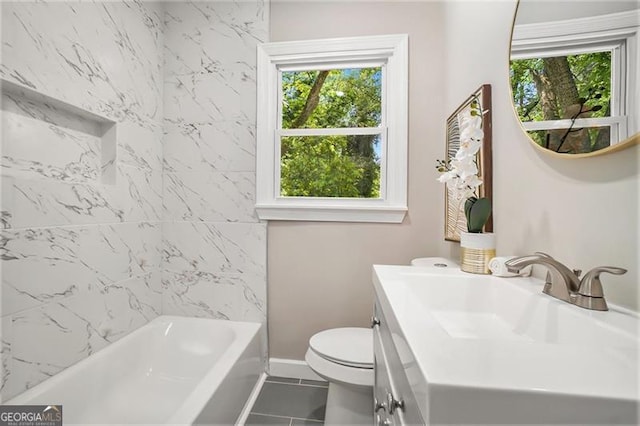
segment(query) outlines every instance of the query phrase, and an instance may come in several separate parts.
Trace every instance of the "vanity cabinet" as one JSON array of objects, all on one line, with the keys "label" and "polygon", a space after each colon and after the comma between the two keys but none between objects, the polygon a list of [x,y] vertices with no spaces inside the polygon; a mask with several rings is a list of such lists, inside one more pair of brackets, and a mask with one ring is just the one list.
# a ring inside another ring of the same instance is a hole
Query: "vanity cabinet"
[{"label": "vanity cabinet", "polygon": [[402,337],[394,324],[389,322],[380,308],[380,304],[376,300],[373,321],[374,361],[374,425],[379,426],[414,425],[425,425],[420,413],[410,385],[410,380],[407,374],[407,369],[411,369],[412,358]]},{"label": "vanity cabinet", "polygon": [[[607,312],[589,311],[543,294],[545,282],[533,277],[507,278],[463,273],[459,269],[439,270],[409,266],[374,265],[373,281],[376,299],[375,307],[374,344],[376,418],[379,425],[470,424],[639,424],[640,394],[637,379],[639,372],[640,340],[637,335],[640,319],[637,314],[614,306]],[[572,360],[570,368],[557,360]]]}]

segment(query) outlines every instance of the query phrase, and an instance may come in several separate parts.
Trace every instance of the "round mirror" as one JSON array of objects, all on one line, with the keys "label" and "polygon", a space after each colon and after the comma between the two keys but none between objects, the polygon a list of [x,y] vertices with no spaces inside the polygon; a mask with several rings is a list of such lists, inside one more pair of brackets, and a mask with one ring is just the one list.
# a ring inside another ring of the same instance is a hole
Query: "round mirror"
[{"label": "round mirror", "polygon": [[517,6],[512,33],[510,67],[510,79],[513,104],[523,129],[536,146],[546,151],[559,154],[583,157],[615,151],[640,142],[640,88],[637,83],[640,64],[640,4],[637,0],[563,1],[546,3],[543,8],[539,0],[520,0]]}]

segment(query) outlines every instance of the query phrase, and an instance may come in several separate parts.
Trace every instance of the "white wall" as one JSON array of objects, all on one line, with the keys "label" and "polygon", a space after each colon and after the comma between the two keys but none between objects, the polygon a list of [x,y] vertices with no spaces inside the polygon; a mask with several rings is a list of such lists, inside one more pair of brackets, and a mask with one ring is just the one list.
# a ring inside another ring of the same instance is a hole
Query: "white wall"
[{"label": "white wall", "polygon": [[638,242],[639,238],[638,191],[639,147],[635,146],[614,154],[587,159],[567,160],[549,156],[533,147],[520,128],[511,105],[508,81],[508,61],[510,26],[515,8],[515,1],[503,2],[470,1],[466,2],[447,2],[445,9],[446,47],[447,91],[444,105],[446,110],[451,110],[481,83],[491,83],[493,91],[493,130],[494,228],[497,235],[497,250],[500,255],[516,254],[520,255],[538,251],[549,253],[570,267],[586,271],[594,266],[611,265],[627,268],[629,272],[623,276],[602,275],[606,297],[611,302],[638,310]]},{"label": "white wall", "polygon": [[526,24],[580,18],[609,14],[638,9],[640,6],[636,0],[593,0],[589,1],[579,0],[564,0],[560,1],[552,0],[522,0],[518,8],[518,15],[517,20],[518,24]]},{"label": "white wall", "polygon": [[[602,157],[579,160],[559,160],[543,154],[532,146],[520,128],[511,105],[508,81],[509,39],[516,1],[423,2],[407,3],[392,1],[371,3],[353,2],[276,2],[272,4],[271,39],[275,41],[401,32],[410,33],[410,115],[409,216],[402,225],[270,222],[268,228],[268,251],[270,356],[303,359],[309,336],[322,329],[341,326],[367,326],[372,306],[371,263],[407,264],[412,257],[438,255],[455,258],[459,256],[459,244],[443,241],[443,189],[436,181],[435,160],[444,156],[444,123],[448,114],[483,83],[491,83],[493,92],[494,227],[497,234],[498,255],[527,254],[537,251],[546,251],[571,267],[585,270],[607,264],[625,267],[630,271],[623,277],[603,275],[606,296],[612,302],[638,310],[638,146]],[[543,274],[542,267],[535,274]]]},{"label": "white wall", "polygon": [[319,330],[341,326],[368,326],[373,306],[373,291],[371,281],[371,264],[407,264],[414,257],[436,254],[442,243],[443,216],[443,194],[441,185],[436,181],[435,159],[444,157],[444,120],[446,116],[442,106],[444,91],[442,4],[435,2],[300,2],[274,1],[271,7],[271,40],[276,41],[402,33],[409,33],[409,109],[409,213],[402,224],[382,224],[287,222],[268,222],[268,301],[270,357],[303,359],[309,337]]}]

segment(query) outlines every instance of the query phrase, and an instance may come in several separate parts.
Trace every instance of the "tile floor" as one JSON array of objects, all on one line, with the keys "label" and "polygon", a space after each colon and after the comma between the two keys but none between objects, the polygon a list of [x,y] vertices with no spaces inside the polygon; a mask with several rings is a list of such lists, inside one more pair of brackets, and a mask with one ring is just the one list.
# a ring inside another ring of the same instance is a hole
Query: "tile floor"
[{"label": "tile floor", "polygon": [[268,376],[250,412],[245,425],[250,426],[265,425],[298,426],[304,425],[315,426],[323,425],[328,388],[327,382]]}]

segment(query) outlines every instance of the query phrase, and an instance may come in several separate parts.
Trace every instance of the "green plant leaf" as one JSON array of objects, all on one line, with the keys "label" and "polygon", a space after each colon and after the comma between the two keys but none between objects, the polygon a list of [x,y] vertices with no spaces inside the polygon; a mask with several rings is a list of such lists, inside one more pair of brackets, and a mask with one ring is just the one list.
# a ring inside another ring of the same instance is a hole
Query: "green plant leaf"
[{"label": "green plant leaf", "polygon": [[465,203],[465,214],[467,217],[467,227],[469,232],[476,233],[480,233],[491,213],[491,202],[486,198],[480,198],[471,203],[468,215],[467,212],[467,203]]},{"label": "green plant leaf", "polygon": [[469,225],[470,221],[471,210],[474,204],[477,200],[477,198],[475,197],[470,197],[465,201],[464,210],[464,211],[467,223]]}]

